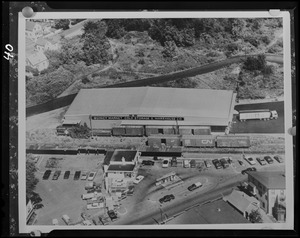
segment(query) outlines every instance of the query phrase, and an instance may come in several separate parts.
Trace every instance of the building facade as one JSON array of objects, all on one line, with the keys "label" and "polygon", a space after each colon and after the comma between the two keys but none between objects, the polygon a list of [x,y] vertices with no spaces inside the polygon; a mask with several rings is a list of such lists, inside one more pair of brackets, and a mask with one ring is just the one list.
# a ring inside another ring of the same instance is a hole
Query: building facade
[{"label": "building facade", "polygon": [[286,191],[285,176],[282,172],[272,171],[268,171],[266,172],[248,172],[248,188],[252,193],[260,202],[260,207],[268,214],[273,216],[276,220],[281,222],[286,220],[286,206],[285,202],[286,196]]},{"label": "building facade", "polygon": [[106,191],[112,195],[115,194],[120,196],[122,192],[126,190],[136,177],[138,168],[138,161],[140,157],[141,153],[135,150],[123,150],[115,149],[117,150],[107,152],[104,160],[103,167],[104,172],[105,184]]}]

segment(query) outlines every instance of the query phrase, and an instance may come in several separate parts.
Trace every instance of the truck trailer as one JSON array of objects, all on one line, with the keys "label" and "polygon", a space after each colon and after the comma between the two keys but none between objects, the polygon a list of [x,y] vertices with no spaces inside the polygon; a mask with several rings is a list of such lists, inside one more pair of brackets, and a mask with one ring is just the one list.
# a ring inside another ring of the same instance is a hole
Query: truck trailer
[{"label": "truck trailer", "polygon": [[262,109],[258,110],[243,110],[239,111],[239,119],[241,122],[243,121],[255,119],[262,120],[269,120],[276,119],[278,118],[278,114],[276,110]]}]

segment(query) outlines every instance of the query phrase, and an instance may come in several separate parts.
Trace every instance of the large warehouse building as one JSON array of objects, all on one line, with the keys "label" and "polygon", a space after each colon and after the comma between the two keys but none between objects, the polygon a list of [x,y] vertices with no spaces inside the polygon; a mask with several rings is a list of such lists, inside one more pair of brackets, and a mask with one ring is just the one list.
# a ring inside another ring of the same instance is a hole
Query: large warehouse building
[{"label": "large warehouse building", "polygon": [[87,89],[81,89],[66,113],[64,117],[64,124],[78,123],[85,124],[94,130],[112,131],[112,135],[121,135],[125,133],[128,135],[134,135],[139,134],[143,135],[160,134],[179,134],[183,135],[190,134],[198,135],[209,134],[216,132],[225,132],[226,128],[232,120],[235,103],[236,94],[232,91],[224,90],[216,90],[181,88],[149,87],[134,87],[130,88]]}]

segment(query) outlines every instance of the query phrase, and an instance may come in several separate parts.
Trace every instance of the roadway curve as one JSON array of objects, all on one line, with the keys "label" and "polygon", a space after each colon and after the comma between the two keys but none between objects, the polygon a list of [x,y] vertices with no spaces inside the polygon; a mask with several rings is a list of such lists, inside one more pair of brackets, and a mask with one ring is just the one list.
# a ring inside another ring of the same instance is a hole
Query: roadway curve
[{"label": "roadway curve", "polygon": [[[171,81],[188,77],[192,77],[198,75],[205,74],[214,71],[235,63],[239,63],[247,57],[252,56],[256,56],[259,54],[254,54],[250,55],[236,56],[222,61],[216,62],[201,66],[165,75],[158,76],[139,80],[122,83],[98,87],[101,88],[105,88],[128,87],[134,87],[149,86],[149,85]],[[74,99],[76,97],[77,93],[54,99],[45,103],[33,106],[26,108],[26,117],[45,112],[53,110],[70,105]],[[276,55],[266,54],[266,60],[274,63],[283,64],[283,55]]]}]

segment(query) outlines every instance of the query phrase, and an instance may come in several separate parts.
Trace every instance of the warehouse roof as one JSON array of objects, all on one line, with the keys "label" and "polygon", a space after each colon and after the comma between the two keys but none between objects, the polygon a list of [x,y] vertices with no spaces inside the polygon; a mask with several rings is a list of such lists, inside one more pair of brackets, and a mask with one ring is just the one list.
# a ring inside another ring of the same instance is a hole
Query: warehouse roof
[{"label": "warehouse roof", "polygon": [[[138,115],[176,117],[189,117],[189,121],[193,121],[192,125],[202,124],[203,125],[227,125],[233,112],[235,97],[234,91],[201,89],[181,88],[147,87],[130,87],[126,88],[92,89],[81,89],[68,110],[65,116],[94,115],[107,116]],[[176,123],[176,121],[171,121],[152,120],[151,122],[144,120],[124,120],[121,124],[165,124]],[[184,121],[177,121],[178,125],[190,125],[185,119]]]}]

